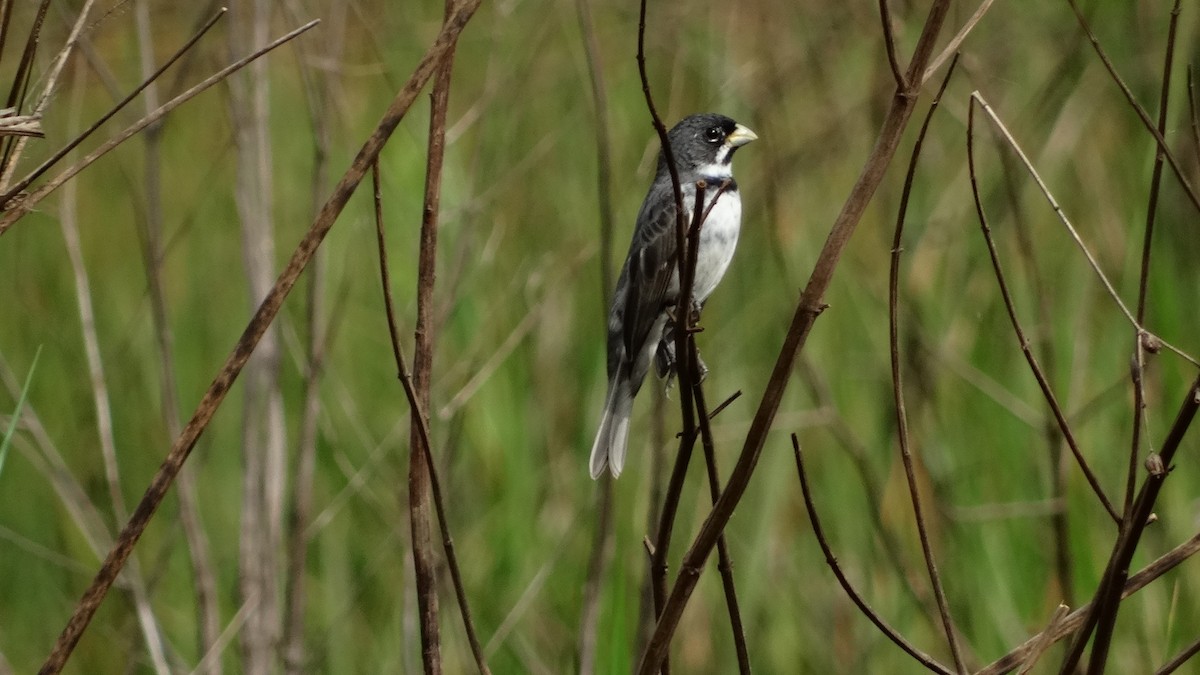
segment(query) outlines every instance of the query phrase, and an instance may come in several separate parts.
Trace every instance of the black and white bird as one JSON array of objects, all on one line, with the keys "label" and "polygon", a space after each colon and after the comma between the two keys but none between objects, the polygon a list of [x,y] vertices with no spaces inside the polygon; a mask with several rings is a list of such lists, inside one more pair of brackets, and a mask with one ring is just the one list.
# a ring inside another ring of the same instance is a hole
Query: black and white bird
[{"label": "black and white bird", "polygon": [[[674,365],[673,327],[670,315],[678,300],[680,288],[676,249],[676,203],[667,161],[660,152],[655,178],[638,214],[630,248],[616,286],[609,315],[607,353],[608,389],[603,414],[590,457],[590,473],[594,480],[608,467],[614,477],[621,473],[625,460],[633,401],[654,359],[660,376],[668,376]],[[668,132],[668,139],[679,175],[686,223],[691,224],[697,181],[704,180],[708,187],[703,205],[709,215],[701,225],[692,295],[694,306],[701,308],[726,272],[735,250],[741,222],[741,199],[732,175],[732,158],[738,148],[758,138],[754,132],[725,116],[711,113],[688,116]]]}]

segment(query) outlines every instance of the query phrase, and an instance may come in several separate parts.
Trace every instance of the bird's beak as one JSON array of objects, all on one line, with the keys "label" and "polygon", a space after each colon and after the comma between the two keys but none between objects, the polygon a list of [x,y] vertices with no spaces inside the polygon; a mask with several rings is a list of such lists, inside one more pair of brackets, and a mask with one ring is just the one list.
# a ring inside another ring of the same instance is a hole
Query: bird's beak
[{"label": "bird's beak", "polygon": [[734,148],[739,147],[757,139],[757,134],[750,129],[738,123],[735,129],[727,138],[727,143]]}]

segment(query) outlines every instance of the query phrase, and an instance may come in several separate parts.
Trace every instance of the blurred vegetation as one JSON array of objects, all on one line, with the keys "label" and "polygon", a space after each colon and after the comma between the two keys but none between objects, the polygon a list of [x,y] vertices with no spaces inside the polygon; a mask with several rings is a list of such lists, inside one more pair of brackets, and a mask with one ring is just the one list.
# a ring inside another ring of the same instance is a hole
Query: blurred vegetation
[{"label": "blurred vegetation", "polygon": [[[443,311],[435,356],[433,434],[467,591],[494,673],[575,671],[580,606],[595,522],[596,488],[584,466],[605,392],[600,265],[619,265],[658,152],[634,64],[637,3],[591,4],[607,90],[613,154],[614,261],[599,261],[594,108],[575,0],[486,2],[464,33],[454,65],[437,294]],[[1091,597],[1116,532],[1068,455],[1066,461],[1071,598],[1055,579],[1052,465],[1061,445],[1046,435],[1049,416],[1007,320],[970,199],[965,153],[966,97],[979,89],[1016,136],[1128,305],[1135,302],[1154,144],[1103,69],[1065,3],[997,3],[962,46],[962,59],[926,141],[909,206],[901,285],[902,338],[910,420],[950,604],[976,666],[996,658],[1042,627],[1060,600],[1077,607]],[[827,531],[845,569],[877,610],[922,648],[948,661],[941,628],[907,588],[929,592],[896,446],[888,361],[887,267],[911,133],[846,253],[747,495],[727,530],[753,662],[760,672],[916,672],[917,667],[858,614],[836,585],[809,530],[787,436],[799,433]],[[699,344],[709,368],[708,400],[746,393],[714,421],[721,467],[732,466],[812,262],[873,140],[892,86],[874,2],[651,2],[646,52],[658,104],[668,123],[694,111],[719,110],[752,127],[762,139],[738,153],[736,171],[746,204],[740,249],[726,280],[707,305]],[[381,305],[369,192],[361,189],[323,245],[332,347],[323,369],[307,627],[312,673],[409,672],[419,662],[406,512],[408,408],[393,369]],[[982,193],[1021,316],[1090,463],[1119,505],[1129,459],[1131,328],[1010,152],[985,128],[979,133]],[[174,112],[162,127],[168,254],[163,267],[185,419],[249,319],[233,191],[235,156],[226,89],[219,87]],[[300,74],[332,80],[330,170],[338,176],[438,30],[442,3],[363,1],[305,37],[312,55],[344,39],[337,63],[285,48],[268,56],[278,257],[281,265],[312,217],[313,128]],[[26,404],[113,531],[117,529],[103,475],[73,282],[53,197],[0,238],[0,363],[16,390],[0,389],[0,420],[6,423],[39,347],[43,350]],[[145,220],[140,139],[134,139],[77,178],[81,235],[108,377],[125,502],[135,504],[171,442],[161,420],[157,357],[140,242]],[[33,456],[41,446],[22,427],[0,477],[0,653],[16,673],[36,668],[99,564]],[[602,591],[597,673],[628,672],[635,658],[651,456],[651,392],[648,384],[636,408],[629,467],[614,487],[615,554]],[[1168,172],[1163,182],[1148,299],[1148,328],[1195,356],[1200,275],[1197,216]],[[1123,604],[1110,672],[1148,672],[1200,632],[1200,569],[1191,561]],[[192,455],[226,623],[235,616],[240,488],[238,387]],[[381,156],[396,300],[410,335],[428,107],[420,103]],[[195,598],[175,501],[169,499],[136,550],[172,658],[185,673],[197,662]],[[1157,105],[1170,2],[1155,0],[1084,7],[1117,67],[1152,116]],[[735,664],[720,587],[710,564],[672,646],[679,673],[731,673]],[[148,672],[144,644],[127,593],[107,599],[69,665],[70,672]],[[1195,434],[1191,434],[1134,562],[1135,570],[1194,533],[1200,516]],[[73,134],[68,92],[83,87],[81,120],[96,119],[114,100],[94,68],[69,68],[44,121],[49,139],[32,143],[23,170]],[[1180,22],[1167,138],[1197,183],[1197,145],[1189,126],[1184,67],[1200,58],[1200,23],[1189,5]],[[89,25],[88,39],[122,94],[140,81],[132,17],[118,7]],[[1195,370],[1166,352],[1151,359],[1147,377],[1149,448],[1160,442]],[[294,440],[303,392],[304,293],[294,293],[281,316],[289,432]],[[211,9],[153,2],[157,54],[164,59]],[[163,81],[176,91],[229,61],[222,25]],[[708,494],[693,463],[673,546],[676,561],[707,511]],[[472,668],[456,608],[444,593],[442,625],[448,673]],[[915,41],[928,3],[892,2],[902,59]],[[278,9],[272,35],[328,14],[336,3],[309,1]],[[43,44],[60,45],[79,1],[51,10]],[[865,485],[845,441],[860,443],[875,485]],[[978,5],[955,2],[943,44]],[[900,543],[901,574],[892,563],[875,519]],[[668,401],[668,432],[679,423]],[[236,648],[223,661],[237,673]]]}]

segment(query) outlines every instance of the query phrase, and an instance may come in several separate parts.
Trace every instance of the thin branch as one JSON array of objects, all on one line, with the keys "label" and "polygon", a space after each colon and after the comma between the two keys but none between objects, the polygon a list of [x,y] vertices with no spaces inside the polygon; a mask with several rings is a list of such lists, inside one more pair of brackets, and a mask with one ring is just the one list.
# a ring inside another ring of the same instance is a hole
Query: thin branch
[{"label": "thin branch", "polygon": [[480,4],[480,0],[466,0],[458,9],[453,19],[445,23],[436,40],[422,58],[408,81],[397,94],[373,132],[368,138],[322,208],[268,295],[251,320],[221,369],[208,388],[190,420],[155,474],[130,520],[122,530],[91,585],[84,594],[40,671],[41,675],[52,675],[60,672],[184,463],[263,335],[278,314],[282,304],[370,166],[446,53],[451,43],[463,29]]},{"label": "thin branch", "polygon": [[[740,675],[748,675],[751,671],[751,666],[742,618],[733,575],[733,564],[723,532],[717,541],[718,565],[729,616],[732,635]],[[709,490],[711,501],[715,506],[720,496],[720,477],[716,462],[715,451],[710,424],[711,417],[708,412],[699,375],[693,372],[692,377],[696,412],[706,464]],[[699,360],[694,334],[690,334],[687,341],[691,353],[691,361],[694,371],[697,367]]]},{"label": "thin branch", "polygon": [[[979,671],[974,675],[998,675],[1009,672],[1026,661],[1034,651],[1045,646],[1046,642],[1053,643],[1072,635],[1083,625],[1093,606],[1090,602],[1074,610],[1060,622],[1031,637],[1010,652]],[[1155,560],[1130,577],[1124,585],[1120,598],[1125,599],[1147,586],[1195,554],[1200,551],[1200,532]]]},{"label": "thin branch", "polygon": [[945,675],[953,675],[954,672],[914,646],[876,613],[857,591],[843,572],[824,534],[812,496],[811,490],[804,467],[800,445],[797,437],[794,432],[791,436],[795,460],[805,505],[814,534],[829,566],[846,594],[859,610],[890,640],[928,670]]},{"label": "thin branch", "polygon": [[979,6],[963,26],[948,43],[922,74],[921,82],[922,86],[929,81],[937,70],[948,60],[952,58],[957,59],[957,54],[962,43],[992,6],[994,0],[982,0]]},{"label": "thin branch", "polygon": [[[823,297],[830,284],[840,258],[874,192],[880,184],[915,107],[916,99],[911,90],[895,90],[874,147],[832,228],[795,310],[790,327],[737,461],[725,488],[684,557],[684,566],[698,570],[716,545],[717,536],[725,527],[746,490],[785,392],[796,356],[802,349],[814,323],[824,308]],[[642,675],[652,675],[664,658],[672,636],[698,580],[698,576],[679,575],[638,671]],[[927,64],[949,8],[949,0],[934,0],[910,63],[906,80],[914,83]]]},{"label": "thin branch", "polygon": [[397,377],[401,382],[412,411],[413,424],[420,439],[418,444],[414,444],[413,451],[424,453],[432,498],[438,519],[443,546],[467,636],[479,671],[483,675],[491,675],[474,627],[449,526],[436,465],[431,450],[430,436],[427,417],[411,374],[403,356],[391,292],[390,272],[387,259],[382,212],[382,192],[377,163],[372,172],[374,195],[376,232],[383,297],[393,355],[397,369]]},{"label": "thin branch", "polygon": [[111,138],[74,165],[64,170],[41,186],[17,200],[0,203],[6,209],[0,221],[0,234],[2,234],[50,193],[116,147],[149,126],[155,123],[176,108],[255,60],[316,26],[320,20],[314,20],[286,34],[217,72],[169,101]]},{"label": "thin branch", "polygon": [[888,0],[878,0],[886,53],[888,60],[897,89],[908,91],[909,87],[897,57],[892,21]]},{"label": "thin branch", "polygon": [[986,104],[977,92],[972,92],[968,111],[967,154],[970,179],[976,212],[1006,309],[1023,354],[1062,433],[1080,468],[1096,496],[1115,523],[1121,524],[1121,516],[1107,496],[1075,440],[1074,434],[1026,337],[1017,314],[983,208],[977,180],[974,147],[975,101],[987,110]]},{"label": "thin branch", "polygon": [[[421,433],[419,427],[429,423],[428,418],[420,423],[417,418],[431,406],[433,350],[434,346],[432,319],[443,164],[446,140],[445,133],[453,61],[456,42],[452,42],[434,77],[431,95],[424,193],[419,240],[416,287],[416,320],[415,324],[412,381],[419,405],[412,406],[411,415],[409,468],[407,494],[423,664],[426,675],[440,675],[442,667],[436,558],[431,540],[430,487],[434,464],[428,435]],[[444,21],[450,21],[454,0],[444,0]]]},{"label": "thin branch", "polygon": [[899,335],[899,274],[905,218],[912,186],[925,137],[936,110],[952,76],[957,62],[957,57],[951,63],[921,125],[910,159],[901,196],[894,233],[889,274],[889,339],[893,397],[897,427],[898,442],[923,555],[943,628],[957,672],[964,674],[966,670],[956,637],[956,633],[943,586],[934,556],[921,501],[909,439],[907,414],[904,394]]},{"label": "thin branch", "polygon": [[1073,672],[1089,639],[1092,629],[1096,630],[1097,639],[1092,652],[1089,669],[1102,668],[1107,657],[1108,639],[1115,623],[1130,562],[1146,526],[1150,523],[1155,502],[1169,472],[1176,452],[1200,407],[1200,375],[1186,391],[1176,418],[1162,444],[1160,454],[1147,461],[1148,472],[1128,517],[1115,543],[1104,574],[1099,584],[1082,631],[1077,634],[1062,668],[1063,673]]},{"label": "thin branch", "polygon": [[[696,260],[694,255],[680,255],[695,250],[696,238],[676,248],[680,283],[679,297],[676,305],[674,334],[677,358],[675,368],[679,381],[682,428],[678,449],[663,500],[652,558],[651,568],[656,617],[661,617],[666,599],[668,565],[667,561],[671,538],[688,466],[692,455],[697,433],[692,385],[694,381],[690,351],[686,347],[690,328],[692,324],[691,289]],[[692,231],[698,235],[704,213],[706,185],[703,180],[696,182]],[[664,658],[662,666],[663,675],[670,671],[668,661]]]},{"label": "thin branch", "polygon": [[1039,636],[1036,642],[1032,645],[1029,653],[1023,661],[1018,675],[1028,675],[1044,653],[1053,643],[1052,636],[1054,632],[1067,616],[1070,610],[1068,606],[1060,603],[1053,613],[1046,627]]},{"label": "thin branch", "polygon": [[[1135,493],[1142,433],[1145,416],[1144,368],[1146,355],[1145,343],[1141,331],[1135,331],[1133,352],[1132,376],[1134,391],[1134,403],[1131,438],[1123,512],[1129,514]],[[1137,324],[1145,325],[1146,301],[1149,280],[1153,234],[1160,191],[1164,160],[1164,153],[1160,150],[1155,153],[1144,231],[1136,311]],[[1181,10],[1180,0],[1176,0],[1170,15],[1161,86],[1157,129],[1160,135],[1166,132],[1171,76],[1179,15]]]}]

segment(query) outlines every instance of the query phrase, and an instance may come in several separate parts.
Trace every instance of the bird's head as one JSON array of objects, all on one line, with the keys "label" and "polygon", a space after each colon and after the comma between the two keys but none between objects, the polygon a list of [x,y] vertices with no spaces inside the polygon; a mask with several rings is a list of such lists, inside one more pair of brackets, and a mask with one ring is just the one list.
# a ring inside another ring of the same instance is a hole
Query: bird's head
[{"label": "bird's head", "polygon": [[[681,174],[694,173],[707,178],[722,179],[730,177],[732,156],[739,147],[757,139],[757,135],[748,128],[723,115],[711,113],[693,115],[684,118],[669,131],[668,138],[677,168]],[[665,158],[660,155],[659,172],[667,171]]]}]

